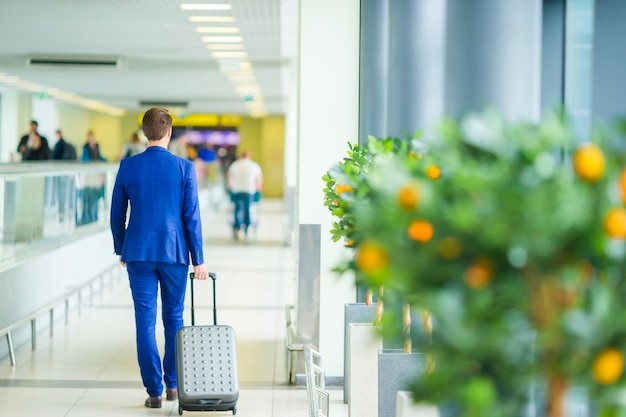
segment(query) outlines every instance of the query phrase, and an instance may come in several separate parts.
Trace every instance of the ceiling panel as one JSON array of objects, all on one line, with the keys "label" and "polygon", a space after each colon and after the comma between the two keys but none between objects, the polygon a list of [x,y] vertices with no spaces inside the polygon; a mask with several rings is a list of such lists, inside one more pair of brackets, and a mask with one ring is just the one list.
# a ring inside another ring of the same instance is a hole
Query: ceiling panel
[{"label": "ceiling panel", "polygon": [[[220,69],[219,63],[201,40],[202,34],[196,32],[196,26],[238,26],[268,113],[283,113],[285,93],[281,89],[281,69],[288,61],[281,53],[281,18],[281,0],[207,0],[208,3],[226,3],[232,6],[231,11],[187,11],[180,8],[181,0],[0,0],[0,72],[48,87],[56,88],[127,110],[140,111],[139,101],[148,99],[190,102],[189,112],[246,112],[242,97],[238,96],[231,82]],[[122,66],[116,70],[36,68],[27,66],[27,57],[34,54],[39,55],[90,56],[109,56],[121,58]],[[235,23],[192,23],[187,19],[192,15],[233,16]],[[196,0],[188,0],[187,3],[200,3]]]}]

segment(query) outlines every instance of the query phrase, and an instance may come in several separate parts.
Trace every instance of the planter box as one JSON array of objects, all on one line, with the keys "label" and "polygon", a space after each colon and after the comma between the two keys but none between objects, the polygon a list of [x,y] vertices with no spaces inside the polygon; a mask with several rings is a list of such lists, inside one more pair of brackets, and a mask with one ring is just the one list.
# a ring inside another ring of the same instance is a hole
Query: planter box
[{"label": "planter box", "polygon": [[410,392],[406,391],[398,391],[396,399],[396,412],[395,417],[441,417],[437,406],[430,405],[419,404],[414,403]]},{"label": "planter box", "polygon": [[378,353],[382,348],[382,340],[377,333],[378,329],[371,324],[359,323],[350,323],[348,333],[348,370],[349,382],[347,391],[348,395],[348,417],[375,417],[377,408],[378,392],[378,372],[377,359]]},{"label": "planter box", "polygon": [[[349,382],[348,361],[348,335],[349,325],[353,323],[360,323],[373,324],[376,310],[376,305],[368,306],[364,303],[346,303],[344,309],[345,313],[344,336],[344,404],[348,404],[348,386]],[[376,367],[376,359],[374,359],[371,366]]]},{"label": "planter box", "polygon": [[[396,417],[461,417],[463,413],[460,408],[451,405],[432,408],[438,409],[437,414],[415,414],[417,411],[424,413],[426,410],[417,405],[413,404],[411,409],[411,396],[410,392],[399,392],[398,395]],[[590,404],[588,392],[586,388],[578,386],[574,386],[569,389],[566,399],[566,415],[569,417],[594,417],[598,414]],[[531,398],[528,404],[518,417],[546,417],[545,410],[544,388],[543,384],[534,384],[531,389]],[[400,406],[404,407],[401,412]]]},{"label": "planter box", "polygon": [[405,391],[409,389],[411,384],[417,377],[425,375],[426,363],[426,358],[424,354],[420,353],[405,353],[401,350],[391,349],[386,349],[378,351],[378,417],[396,417],[396,397],[398,391]]}]

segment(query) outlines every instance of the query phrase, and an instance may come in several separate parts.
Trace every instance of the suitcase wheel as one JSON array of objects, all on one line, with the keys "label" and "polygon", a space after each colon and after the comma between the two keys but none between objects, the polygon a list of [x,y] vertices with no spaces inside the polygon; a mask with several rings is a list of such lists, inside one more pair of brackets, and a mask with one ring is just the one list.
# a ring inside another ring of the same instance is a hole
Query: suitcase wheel
[{"label": "suitcase wheel", "polygon": [[236,415],[237,411],[237,407],[235,406],[234,406],[232,411],[233,415]]},{"label": "suitcase wheel", "polygon": [[181,415],[183,414],[183,409],[181,405],[179,405],[178,410],[178,414]]}]

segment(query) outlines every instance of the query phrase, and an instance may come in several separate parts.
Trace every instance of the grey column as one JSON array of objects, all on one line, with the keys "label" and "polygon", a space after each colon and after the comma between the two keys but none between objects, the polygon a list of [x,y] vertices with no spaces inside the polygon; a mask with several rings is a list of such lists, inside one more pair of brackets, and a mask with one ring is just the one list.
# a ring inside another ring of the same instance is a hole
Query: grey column
[{"label": "grey column", "polygon": [[299,253],[298,261],[297,326],[297,342],[301,344],[310,343],[314,348],[319,349],[319,338],[320,290],[320,286],[321,232],[321,225],[317,224],[300,224],[299,229],[299,243],[298,247]]},{"label": "grey column", "polygon": [[386,123],[387,111],[387,87],[388,27],[388,0],[361,0],[360,47],[359,90],[359,144],[365,144],[368,136],[383,137],[387,135]]},{"label": "grey column", "polygon": [[622,0],[596,0],[595,5],[593,83],[592,113],[594,121],[610,122],[614,117],[626,115],[626,85],[624,78],[626,71],[626,27],[625,21],[626,11],[626,3]]},{"label": "grey column", "polygon": [[445,23],[445,0],[389,0],[389,46],[387,126],[389,135],[402,136],[406,130],[412,134],[419,130],[424,130],[426,135],[430,135],[443,114],[444,93]]},{"label": "grey column", "polygon": [[468,112],[482,109],[486,105],[496,105],[508,119],[520,119],[537,120],[540,116],[541,40],[542,0],[448,0],[447,17],[447,47],[445,108],[447,113],[458,118]]}]

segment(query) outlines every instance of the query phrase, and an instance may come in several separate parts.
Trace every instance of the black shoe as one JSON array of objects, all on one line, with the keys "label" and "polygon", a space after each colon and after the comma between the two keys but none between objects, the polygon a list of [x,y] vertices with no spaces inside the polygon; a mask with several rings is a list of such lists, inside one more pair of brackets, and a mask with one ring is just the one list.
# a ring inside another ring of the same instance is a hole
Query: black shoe
[{"label": "black shoe", "polygon": [[177,388],[167,388],[166,391],[166,399],[169,401],[175,401],[177,398]]},{"label": "black shoe", "polygon": [[149,408],[161,408],[162,406],[162,402],[161,397],[149,397],[145,402],[145,406]]}]

